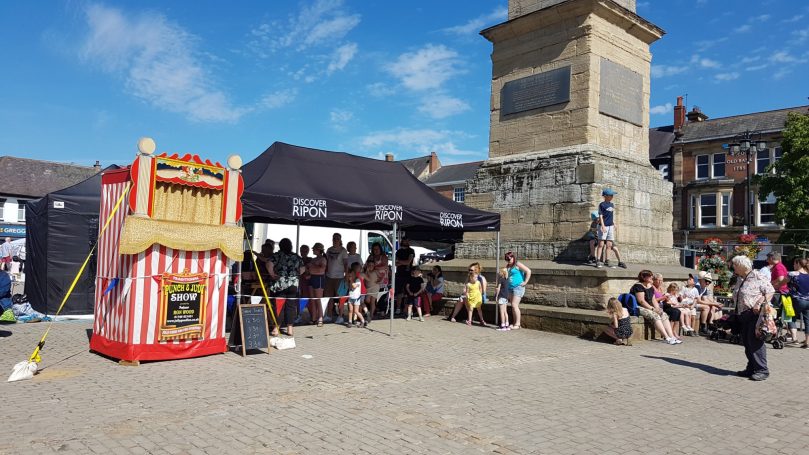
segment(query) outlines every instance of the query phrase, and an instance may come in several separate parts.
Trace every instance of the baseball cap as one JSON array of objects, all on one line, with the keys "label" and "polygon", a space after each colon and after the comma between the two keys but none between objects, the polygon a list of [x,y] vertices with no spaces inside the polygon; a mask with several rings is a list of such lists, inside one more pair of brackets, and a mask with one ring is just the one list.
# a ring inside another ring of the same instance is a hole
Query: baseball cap
[{"label": "baseball cap", "polygon": [[596,211],[592,211],[590,215],[592,220],[598,219],[599,217],[599,213]]},{"label": "baseball cap", "polygon": [[708,272],[704,271],[700,271],[698,275],[700,280],[701,278],[707,282],[712,282],[712,275]]},{"label": "baseball cap", "polygon": [[605,188],[602,192],[602,196],[613,196],[616,194],[617,194],[613,189],[609,188]]}]

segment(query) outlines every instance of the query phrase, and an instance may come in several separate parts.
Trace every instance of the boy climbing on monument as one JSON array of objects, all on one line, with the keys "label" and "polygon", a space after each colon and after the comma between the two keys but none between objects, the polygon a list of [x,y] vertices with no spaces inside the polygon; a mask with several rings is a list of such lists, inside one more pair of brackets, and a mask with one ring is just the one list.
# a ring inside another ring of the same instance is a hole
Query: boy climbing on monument
[{"label": "boy climbing on monument", "polygon": [[612,201],[616,192],[609,188],[602,190],[602,194],[604,201],[599,204],[598,215],[599,213],[600,228],[598,231],[598,245],[596,249],[596,254],[597,260],[596,267],[600,268],[604,266],[610,267],[609,258],[609,251],[613,251],[618,262],[618,267],[627,268],[626,264],[622,261],[618,249],[614,247],[615,235],[614,213],[615,207]]}]

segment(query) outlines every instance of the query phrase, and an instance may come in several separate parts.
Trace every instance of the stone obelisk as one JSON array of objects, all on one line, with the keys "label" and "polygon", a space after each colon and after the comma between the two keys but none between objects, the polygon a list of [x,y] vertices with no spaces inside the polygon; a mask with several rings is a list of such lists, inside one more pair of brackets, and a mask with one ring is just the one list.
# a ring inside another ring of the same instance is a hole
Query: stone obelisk
[{"label": "stone obelisk", "polygon": [[[649,163],[648,144],[651,44],[662,36],[665,31],[635,14],[635,0],[509,0],[509,20],[480,32],[493,43],[489,157],[467,187],[466,202],[470,206],[502,213],[501,250],[512,250],[522,259],[585,260],[588,248],[582,238],[589,226],[591,212],[597,209],[603,188],[615,189],[617,241],[625,261],[631,264],[677,264],[677,255],[672,248],[672,187]],[[455,253],[460,258],[495,257],[493,234],[467,234]]]}]

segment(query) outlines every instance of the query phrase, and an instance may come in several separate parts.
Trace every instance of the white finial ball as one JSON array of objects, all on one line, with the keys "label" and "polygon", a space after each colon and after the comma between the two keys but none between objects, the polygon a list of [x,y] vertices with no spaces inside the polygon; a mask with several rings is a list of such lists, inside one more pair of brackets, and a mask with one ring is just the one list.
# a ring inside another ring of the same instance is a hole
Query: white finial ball
[{"label": "white finial ball", "polygon": [[230,155],[227,159],[227,164],[231,169],[236,170],[240,169],[243,163],[241,157],[238,155]]},{"label": "white finial ball", "polygon": [[138,140],[137,146],[140,153],[144,155],[149,155],[153,154],[156,149],[156,145],[155,141],[151,138],[147,137],[143,137]]}]

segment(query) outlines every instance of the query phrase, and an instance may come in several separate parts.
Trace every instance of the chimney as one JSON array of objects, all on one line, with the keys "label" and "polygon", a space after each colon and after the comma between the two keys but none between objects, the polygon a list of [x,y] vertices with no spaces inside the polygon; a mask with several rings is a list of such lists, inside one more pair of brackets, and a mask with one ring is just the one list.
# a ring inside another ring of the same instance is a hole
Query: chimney
[{"label": "chimney", "polygon": [[96,170],[100,170],[101,168],[100,161],[96,160],[94,166],[92,167]]},{"label": "chimney", "polygon": [[683,97],[678,95],[677,100],[677,104],[674,108],[674,122],[673,124],[675,133],[680,132],[685,123],[685,112],[686,108],[683,104]]},{"label": "chimney", "polygon": [[697,122],[701,122],[709,118],[708,116],[704,114],[698,106],[694,106],[690,112],[686,115],[688,122],[692,123]]},{"label": "chimney", "polygon": [[438,170],[441,166],[440,162],[435,152],[431,152],[429,166],[429,174],[431,175]]},{"label": "chimney", "polygon": [[394,161],[394,155],[391,153],[386,153],[385,156],[385,161],[390,162]]}]

